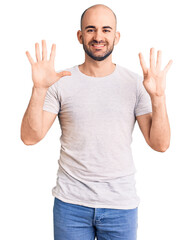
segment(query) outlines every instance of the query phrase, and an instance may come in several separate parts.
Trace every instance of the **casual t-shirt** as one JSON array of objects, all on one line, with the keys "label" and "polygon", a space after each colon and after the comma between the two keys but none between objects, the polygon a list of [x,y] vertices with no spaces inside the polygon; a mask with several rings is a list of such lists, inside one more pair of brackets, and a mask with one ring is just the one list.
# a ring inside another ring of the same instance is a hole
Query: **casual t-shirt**
[{"label": "casual t-shirt", "polygon": [[52,195],[64,202],[95,208],[131,209],[138,207],[140,200],[136,192],[135,183],[135,173],[136,171],[131,151],[132,133],[137,116],[152,112],[151,98],[143,86],[143,80],[141,76],[121,66],[116,64],[114,72],[104,77],[93,77],[83,74],[79,69],[78,65],[66,70],[71,72],[71,76],[65,76],[49,87],[44,103],[43,110],[58,114],[58,117],[61,129],[61,135],[60,140],[61,144],[56,186],[52,190]]}]

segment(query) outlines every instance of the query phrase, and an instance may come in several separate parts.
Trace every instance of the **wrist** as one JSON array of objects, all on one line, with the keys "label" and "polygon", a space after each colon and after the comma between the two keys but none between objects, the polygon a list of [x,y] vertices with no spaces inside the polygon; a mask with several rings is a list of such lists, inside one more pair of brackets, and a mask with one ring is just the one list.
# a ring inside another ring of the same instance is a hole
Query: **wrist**
[{"label": "wrist", "polygon": [[35,93],[37,95],[46,95],[48,88],[44,88],[38,87],[33,86],[32,91],[32,93]]},{"label": "wrist", "polygon": [[37,87],[33,85],[32,89],[36,91],[43,92],[47,92],[48,88],[44,87]]},{"label": "wrist", "polygon": [[161,101],[165,100],[166,96],[165,93],[162,95],[150,95],[151,100],[154,101]]},{"label": "wrist", "polygon": [[160,107],[161,105],[165,105],[166,101],[166,98],[165,93],[164,95],[158,96],[151,96],[151,100],[153,108],[154,107]]}]

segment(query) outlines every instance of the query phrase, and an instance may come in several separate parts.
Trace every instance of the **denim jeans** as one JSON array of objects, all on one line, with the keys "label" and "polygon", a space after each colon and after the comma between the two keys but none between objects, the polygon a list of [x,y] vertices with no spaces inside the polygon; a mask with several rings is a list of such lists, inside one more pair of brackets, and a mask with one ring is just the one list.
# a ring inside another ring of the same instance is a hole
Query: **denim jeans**
[{"label": "denim jeans", "polygon": [[138,216],[138,208],[130,209],[122,209],[100,208],[93,208],[64,202],[55,197],[54,202],[53,212],[54,228],[54,240],[96,240],[137,240]]}]

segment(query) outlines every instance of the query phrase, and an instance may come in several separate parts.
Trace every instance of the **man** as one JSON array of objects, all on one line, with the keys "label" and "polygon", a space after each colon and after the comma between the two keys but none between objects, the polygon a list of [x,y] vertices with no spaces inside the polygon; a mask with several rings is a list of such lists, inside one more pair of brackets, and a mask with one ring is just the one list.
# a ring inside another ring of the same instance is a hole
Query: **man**
[{"label": "man", "polygon": [[78,40],[83,46],[85,53],[85,60],[83,64],[77,65],[62,72],[56,73],[54,69],[54,62],[56,45],[53,43],[49,61],[47,58],[46,42],[42,40],[42,58],[41,60],[38,42],[35,46],[37,63],[33,60],[30,54],[26,52],[28,58],[32,66],[32,79],[34,84],[31,98],[27,109],[24,115],[21,128],[21,139],[27,145],[33,145],[40,141],[46,134],[57,116],[59,117],[62,133],[60,140],[61,146],[57,183],[52,192],[55,197],[54,206],[54,240],[82,240],[99,239],[127,239],[132,240],[136,239],[138,222],[137,221],[139,198],[136,193],[134,176],[135,170],[130,147],[134,125],[137,120],[146,141],[151,148],[162,153],[169,147],[170,139],[170,130],[165,101],[165,90],[166,74],[172,62],[171,60],[161,72],[161,51],[158,51],[157,60],[155,65],[154,49],[150,49],[150,68],[147,68],[141,52],[139,56],[144,76],[143,81],[140,76],[112,62],[112,54],[114,47],[119,41],[120,33],[116,31],[116,17],[112,10],[106,6],[99,4],[86,9],[81,18],[81,29],[77,33]]}]

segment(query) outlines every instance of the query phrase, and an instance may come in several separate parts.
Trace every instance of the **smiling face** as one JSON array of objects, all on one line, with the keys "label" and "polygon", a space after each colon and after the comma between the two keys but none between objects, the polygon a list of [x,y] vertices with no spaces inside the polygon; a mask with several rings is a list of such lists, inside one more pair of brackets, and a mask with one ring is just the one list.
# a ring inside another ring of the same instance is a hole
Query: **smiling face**
[{"label": "smiling face", "polygon": [[117,44],[119,39],[120,35],[116,30],[116,21],[115,16],[112,11],[108,8],[102,5],[98,5],[88,9],[83,16],[81,29],[82,30],[77,32],[79,42],[82,44],[85,51],[86,55],[96,61],[101,61],[105,59],[109,56],[110,56],[114,48],[114,45]]}]

